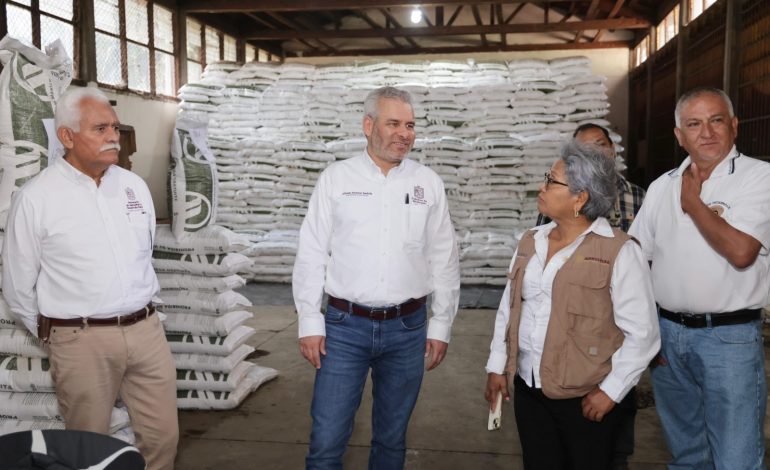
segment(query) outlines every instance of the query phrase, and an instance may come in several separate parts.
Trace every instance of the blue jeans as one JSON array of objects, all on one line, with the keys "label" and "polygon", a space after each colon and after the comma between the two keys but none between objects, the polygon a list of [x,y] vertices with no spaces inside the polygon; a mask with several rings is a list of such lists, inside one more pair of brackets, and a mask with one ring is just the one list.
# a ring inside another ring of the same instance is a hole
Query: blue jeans
[{"label": "blue jeans", "polygon": [[424,357],[427,328],[427,315],[425,306],[409,316],[381,321],[361,317],[328,306],[326,314],[326,355],[321,357],[321,367],[316,373],[311,413],[313,420],[309,452],[305,462],[308,469],[341,469],[344,451],[353,429],[355,415],[360,403],[367,376],[371,368],[373,389],[372,434],[369,469],[383,470],[403,468],[405,457],[405,442],[407,426],[419,393],[424,370]]},{"label": "blue jeans", "polygon": [[651,371],[656,404],[668,446],[673,456],[668,468],[672,470],[694,469],[745,470],[763,469],[764,449],[763,423],[765,416],[767,393],[760,321],[709,328],[689,328],[665,319],[660,319],[661,353],[668,362],[667,366],[657,366]]}]

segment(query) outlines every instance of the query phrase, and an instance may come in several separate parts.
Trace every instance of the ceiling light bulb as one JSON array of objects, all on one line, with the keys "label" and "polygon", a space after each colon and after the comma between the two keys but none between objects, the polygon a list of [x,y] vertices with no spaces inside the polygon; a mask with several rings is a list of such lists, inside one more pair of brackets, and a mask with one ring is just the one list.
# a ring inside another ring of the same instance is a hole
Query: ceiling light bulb
[{"label": "ceiling light bulb", "polygon": [[410,18],[412,23],[416,24],[420,22],[422,19],[422,13],[419,8],[414,8],[416,9],[412,10]]}]

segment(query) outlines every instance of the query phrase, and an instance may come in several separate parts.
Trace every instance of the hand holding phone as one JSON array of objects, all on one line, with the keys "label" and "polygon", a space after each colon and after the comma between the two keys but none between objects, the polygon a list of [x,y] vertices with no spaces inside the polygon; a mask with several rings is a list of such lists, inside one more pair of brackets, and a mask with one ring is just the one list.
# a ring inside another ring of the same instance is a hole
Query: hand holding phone
[{"label": "hand holding phone", "polygon": [[489,410],[488,425],[488,430],[491,431],[500,429],[501,425],[502,399],[502,392],[498,392],[495,402],[494,410]]}]

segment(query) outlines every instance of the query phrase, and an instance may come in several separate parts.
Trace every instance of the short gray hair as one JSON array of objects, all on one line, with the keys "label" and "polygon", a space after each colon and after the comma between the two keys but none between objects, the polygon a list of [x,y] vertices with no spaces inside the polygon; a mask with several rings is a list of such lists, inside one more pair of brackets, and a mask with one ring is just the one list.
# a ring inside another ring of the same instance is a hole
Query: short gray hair
[{"label": "short gray hair", "polygon": [[81,111],[80,107],[81,103],[84,99],[92,99],[99,102],[110,104],[109,100],[103,92],[96,88],[90,87],[69,87],[59,98],[56,104],[55,117],[54,115],[55,129],[57,130],[61,127],[66,127],[76,131],[80,130]]},{"label": "short gray hair", "polygon": [[570,192],[577,194],[583,191],[588,192],[588,200],[580,211],[590,220],[594,220],[601,216],[605,216],[614,205],[617,194],[617,175],[614,161],[608,158],[599,147],[588,145],[581,145],[576,139],[572,139],[561,148],[561,159],[565,165],[565,172]]},{"label": "short gray hair", "polygon": [[411,95],[408,91],[386,86],[372,91],[367,95],[364,101],[364,110],[365,116],[367,116],[374,120],[378,117],[378,104],[380,99],[395,99],[399,100],[413,108],[412,99]]},{"label": "short gray hair", "polygon": [[675,124],[677,128],[681,128],[681,113],[683,109],[691,100],[707,94],[717,96],[723,99],[727,106],[730,118],[734,118],[734,108],[731,100],[727,94],[721,89],[710,87],[698,87],[683,94],[678,101],[675,110]]}]

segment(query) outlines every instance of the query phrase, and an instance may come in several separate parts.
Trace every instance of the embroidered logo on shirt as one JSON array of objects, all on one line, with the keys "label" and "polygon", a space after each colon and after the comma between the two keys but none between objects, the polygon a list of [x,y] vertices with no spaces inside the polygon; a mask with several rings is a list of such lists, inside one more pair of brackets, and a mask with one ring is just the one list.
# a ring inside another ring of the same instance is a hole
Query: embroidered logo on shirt
[{"label": "embroidered logo on shirt", "polygon": [[717,215],[721,217],[723,216],[724,212],[730,209],[730,205],[722,201],[714,201],[707,204],[709,209]]},{"label": "embroidered logo on shirt", "polygon": [[587,257],[577,256],[576,261],[591,261],[609,265],[610,264],[609,260],[607,260],[595,257]]},{"label": "embroidered logo on shirt", "polygon": [[418,185],[416,185],[413,189],[413,198],[412,202],[415,204],[427,204],[427,201],[425,199],[425,195],[424,188]]},{"label": "embroidered logo on shirt", "polygon": [[342,196],[349,197],[366,197],[371,196],[374,194],[371,192],[351,191],[347,191],[349,192],[344,192],[343,191]]},{"label": "embroidered logo on shirt", "polygon": [[132,188],[126,186],[125,191],[128,200],[126,204],[126,209],[129,211],[142,211],[144,210],[143,206],[141,202],[137,200],[135,193]]}]

